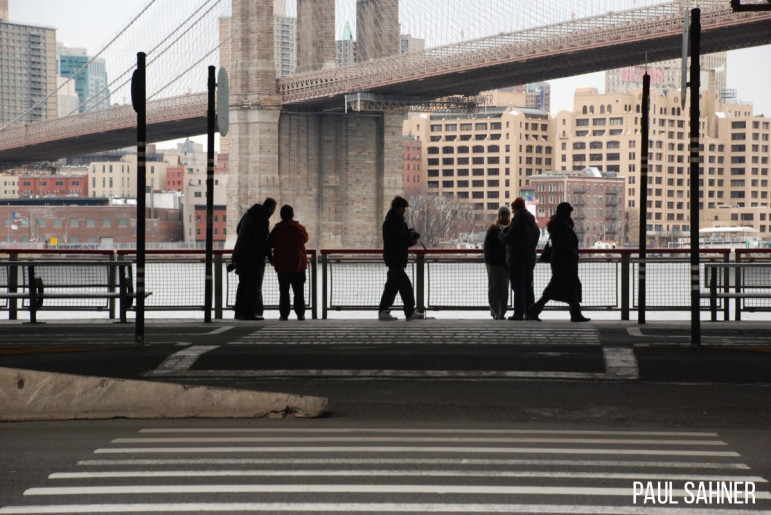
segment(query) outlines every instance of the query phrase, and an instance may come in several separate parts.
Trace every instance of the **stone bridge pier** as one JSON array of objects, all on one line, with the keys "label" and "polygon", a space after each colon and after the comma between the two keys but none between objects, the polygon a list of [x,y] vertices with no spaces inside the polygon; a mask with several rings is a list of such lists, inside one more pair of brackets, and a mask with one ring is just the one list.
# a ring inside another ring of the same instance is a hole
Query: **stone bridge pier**
[{"label": "stone bridge pier", "polygon": [[[308,246],[316,248],[347,247],[378,247],[381,242],[381,223],[393,197],[402,192],[402,114],[394,112],[366,113],[336,113],[292,112],[282,108],[280,96],[276,92],[276,72],[274,54],[274,35],[273,0],[233,0],[233,17],[230,24],[230,131],[227,144],[230,154],[230,175],[228,183],[228,246],[235,242],[237,224],[244,212],[253,204],[272,196],[280,205],[289,204],[294,207],[296,219],[308,228],[310,239]],[[309,70],[318,69],[334,61],[334,46],[316,41],[326,37],[334,42],[334,17],[302,14],[334,12],[334,0],[301,0],[298,4],[298,49],[313,48],[317,51],[298,51],[298,69]],[[271,222],[280,221],[277,212]]]}]

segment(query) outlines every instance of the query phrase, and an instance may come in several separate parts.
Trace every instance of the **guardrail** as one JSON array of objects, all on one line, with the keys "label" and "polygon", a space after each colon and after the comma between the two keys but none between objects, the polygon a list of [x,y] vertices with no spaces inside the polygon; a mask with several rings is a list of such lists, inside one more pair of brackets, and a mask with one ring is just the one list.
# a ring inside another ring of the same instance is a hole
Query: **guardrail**
[{"label": "guardrail", "polygon": [[[147,250],[145,264],[145,290],[153,293],[144,301],[144,309],[148,311],[203,311],[205,307],[205,252],[201,250]],[[49,260],[56,258],[70,261],[80,259],[101,259],[106,261],[129,262],[135,267],[135,250],[106,251],[102,250],[16,249],[0,249],[0,262],[9,261],[44,259]],[[213,317],[223,319],[226,310],[234,308],[239,275],[225,271],[232,250],[215,250],[213,258]],[[317,259],[317,250],[308,250],[308,279],[305,285],[306,302],[312,318],[318,318],[316,263]],[[266,310],[278,309],[279,292],[277,279],[271,265],[267,265],[263,286],[263,295]],[[0,311],[9,310],[9,319],[16,319],[17,306],[0,296]],[[10,278],[0,272],[0,293],[10,291]],[[70,306],[66,309],[95,310],[94,306],[82,302],[79,306]],[[57,306],[43,306],[37,311],[55,311]],[[110,310],[109,317],[114,319],[114,311]],[[136,278],[136,270],[132,267],[132,274]]]},{"label": "guardrail", "polygon": [[[414,285],[417,310],[488,310],[486,270],[481,249],[417,249],[411,252],[407,272]],[[377,309],[385,279],[385,267],[382,261],[380,249],[322,249],[322,318],[327,318],[329,311]],[[590,311],[619,311],[621,320],[629,320],[631,310],[638,309],[638,277],[639,257],[636,249],[580,249],[579,274],[583,287],[583,308]],[[646,261],[646,311],[690,311],[690,262],[688,249],[649,249]],[[715,262],[729,262],[731,255],[730,249],[703,249],[701,255],[703,273],[704,265]],[[535,292],[537,298],[551,277],[550,265],[538,262],[534,272]],[[711,308],[706,298],[702,304],[704,311]],[[765,259],[771,259],[771,255],[767,250]],[[546,309],[560,309],[550,305]],[[707,287],[702,273],[702,284]]]},{"label": "guardrail", "polygon": [[[308,273],[305,294],[311,316],[316,319],[321,305],[321,318],[327,318],[330,311],[373,311],[377,309],[386,276],[380,249],[326,249],[321,251],[309,250]],[[481,249],[417,249],[411,252],[407,272],[413,282],[418,308],[437,311],[487,310],[487,280]],[[583,308],[589,311],[618,311],[621,320],[629,320],[631,311],[638,310],[638,270],[640,261],[636,249],[582,249],[579,273],[583,286]],[[151,311],[204,310],[205,253],[201,250],[146,250],[145,289],[153,293],[145,300],[145,309]],[[690,311],[690,262],[688,249],[649,249],[646,261],[646,311]],[[135,251],[32,249],[0,249],[0,259],[33,261],[37,259],[98,259],[134,262]],[[234,305],[238,276],[225,270],[232,250],[215,250],[214,255],[213,317],[221,320]],[[766,263],[771,269],[771,249],[739,249],[733,255],[729,249],[702,249],[701,292],[708,292],[712,284],[709,279],[711,266],[727,263]],[[771,296],[748,296],[736,300],[734,311],[771,311]],[[269,265],[262,285],[266,309],[278,310],[278,283]],[[713,302],[709,295],[703,295],[701,309],[705,311],[721,310],[728,314],[730,296],[718,295]],[[548,264],[538,263],[534,273],[536,297],[551,278]],[[8,291],[7,278],[0,277],[0,292]],[[10,311],[9,303],[0,298],[0,310]],[[56,306],[44,306],[42,310],[55,310]]]}]

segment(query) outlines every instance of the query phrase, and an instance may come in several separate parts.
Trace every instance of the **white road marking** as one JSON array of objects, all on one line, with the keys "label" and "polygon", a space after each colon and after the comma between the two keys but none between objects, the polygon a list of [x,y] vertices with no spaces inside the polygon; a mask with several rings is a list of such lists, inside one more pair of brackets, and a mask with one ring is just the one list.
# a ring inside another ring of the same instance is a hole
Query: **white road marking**
[{"label": "white road marking", "polygon": [[[595,379],[607,379],[606,373],[531,371],[450,370],[323,370],[280,369],[282,370],[200,370],[190,371],[186,370],[172,371],[175,377],[219,378],[224,377],[232,378],[303,377],[336,377],[369,379],[384,378],[421,378],[444,379],[557,379],[572,380]],[[148,376],[161,375],[169,375],[158,370],[147,373]]]},{"label": "white road marking", "polygon": [[760,476],[705,475],[691,474],[669,474],[651,473],[647,475],[639,473],[568,472],[533,471],[477,470],[367,470],[312,469],[308,470],[216,470],[212,471],[190,470],[155,470],[92,472],[62,472],[50,474],[48,479],[78,479],[184,477],[392,477],[467,477],[494,478],[559,478],[582,479],[618,479],[641,480],[648,478],[658,481],[735,481],[764,483],[768,481]]},{"label": "white road marking", "polygon": [[[139,504],[74,504],[51,506],[13,506],[0,508],[0,514],[5,515],[92,513],[141,513],[174,512],[188,513],[211,512],[265,512],[269,513],[292,512],[340,513],[355,512],[394,513],[402,512],[423,513],[460,513],[464,514],[481,513],[524,513],[563,514],[567,511],[572,514],[589,515],[632,515],[641,513],[641,506],[563,505],[523,504],[480,504],[400,503],[157,503],[143,503]],[[646,515],[693,515],[694,509],[666,507],[660,508],[651,506],[643,508]],[[736,509],[700,509],[698,513],[702,515],[736,515]]]},{"label": "white road marking", "polygon": [[470,447],[449,447],[433,446],[429,447],[399,446],[378,446],[374,447],[356,446],[293,447],[277,446],[275,447],[147,447],[125,448],[103,448],[94,450],[94,454],[124,454],[195,453],[199,454],[214,453],[323,453],[336,452],[359,453],[363,452],[374,453],[457,453],[480,454],[484,453],[505,454],[555,454],[640,455],[738,457],[738,453],[730,451],[700,451],[644,449],[564,448],[546,448]]},{"label": "white road marking", "polygon": [[208,346],[200,345],[189,347],[174,353],[167,357],[152,373],[152,375],[163,375],[176,374],[187,371],[195,362],[200,356],[210,351],[219,347],[212,345]]},{"label": "white road marking", "polygon": [[[500,434],[577,435],[604,436],[610,435],[617,436],[651,436],[672,437],[717,438],[719,433],[713,432],[645,431],[581,430],[549,430],[527,429],[451,429],[433,428],[421,429],[395,428],[391,429],[358,427],[354,428],[296,428],[282,427],[280,433],[307,433],[314,434],[337,433],[345,433],[430,434]],[[145,428],[137,431],[144,434],[157,433],[161,434],[240,433],[276,433],[276,428],[233,427],[235,428]]]},{"label": "white road marking", "polygon": [[[421,484],[382,484],[378,485],[358,484],[217,484],[173,485],[162,485],[92,486],[50,487],[30,488],[24,492],[24,496],[104,495],[235,493],[368,493],[452,494],[475,495],[543,495],[632,497],[632,486],[626,487],[589,487],[585,486],[567,487],[563,486],[453,485]],[[673,497],[684,497],[689,494],[685,489],[675,489],[670,492]],[[763,491],[755,491],[755,499],[771,499],[771,494]]]},{"label": "white road marking", "polygon": [[645,469],[650,468],[687,469],[691,470],[707,469],[750,470],[749,466],[743,463],[729,462],[658,461],[628,460],[577,460],[551,459],[494,459],[464,458],[417,459],[409,458],[294,458],[199,458],[197,459],[136,459],[114,460],[82,460],[77,463],[78,466],[112,467],[143,466],[222,465],[280,465],[284,467],[294,465],[441,465],[490,466],[520,467],[531,466],[596,467]]},{"label": "white road marking", "polygon": [[282,437],[167,437],[119,438],[115,439],[110,443],[121,444],[192,443],[272,443],[281,442],[304,443],[336,442],[364,443],[400,442],[443,443],[481,443],[490,444],[501,443],[505,444],[516,443],[541,443],[564,444],[642,445],[725,446],[727,443],[717,440],[698,440],[628,439],[606,438],[521,438],[437,437],[419,437],[397,436],[390,437],[378,436],[351,437],[347,436],[336,437],[332,436],[304,437],[280,436]]},{"label": "white road marking", "polygon": [[605,360],[606,372],[607,378],[617,379],[634,380],[639,379],[639,370],[637,361],[634,352],[633,348],[617,347],[603,347],[603,353]]},{"label": "white road marking", "polygon": [[[719,433],[711,432],[644,431],[580,430],[494,429],[444,429],[440,428],[420,429],[395,428],[391,429],[377,428],[286,428],[281,429],[282,434],[291,433],[309,433],[313,434],[336,433],[373,433],[406,434],[410,433],[421,434],[533,434],[543,435],[547,434],[556,435],[561,434],[582,435],[647,436],[709,438],[717,438]],[[139,429],[139,433],[181,434],[218,433],[276,433],[276,428],[267,428],[235,427],[233,428],[149,428]]]}]

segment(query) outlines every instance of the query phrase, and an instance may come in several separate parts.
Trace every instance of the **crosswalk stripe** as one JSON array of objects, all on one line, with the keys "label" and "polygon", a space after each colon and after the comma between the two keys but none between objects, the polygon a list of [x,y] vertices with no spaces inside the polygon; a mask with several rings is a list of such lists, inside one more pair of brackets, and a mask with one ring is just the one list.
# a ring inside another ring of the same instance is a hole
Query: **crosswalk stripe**
[{"label": "crosswalk stripe", "polygon": [[[139,503],[135,504],[75,504],[48,506],[15,506],[0,508],[0,514],[5,515],[47,514],[60,513],[148,513],[171,512],[189,513],[212,512],[250,512],[269,513],[292,512],[341,513],[353,512],[394,513],[460,513],[464,514],[483,513],[523,513],[562,514],[566,513],[586,515],[632,515],[641,513],[641,508],[646,515],[691,515],[695,513],[693,509],[685,508],[664,507],[573,505],[568,508],[564,505],[528,504],[510,504],[388,503],[156,503]],[[736,515],[736,509],[705,508],[698,511],[699,515]]]},{"label": "crosswalk stripe", "polygon": [[554,459],[491,459],[457,458],[453,459],[441,458],[437,459],[389,458],[276,458],[198,458],[196,459],[135,459],[113,460],[82,460],[77,463],[78,466],[92,467],[165,466],[197,465],[201,466],[216,465],[280,465],[284,466],[305,465],[369,465],[373,466],[392,465],[451,465],[519,467],[528,466],[595,467],[644,469],[648,468],[687,469],[691,470],[706,469],[750,470],[749,466],[743,463],[731,462],[662,461],[625,460],[576,460]]},{"label": "crosswalk stripe", "polygon": [[[237,427],[231,423],[229,427],[171,427],[139,428],[137,436],[111,439],[112,446],[93,450],[94,454],[138,459],[95,459],[76,462],[79,469],[50,473],[47,484],[25,490],[24,495],[31,503],[50,498],[51,505],[0,507],[0,515],[38,513],[182,513],[205,512],[300,513],[462,513],[466,514],[517,513],[630,514],[634,513],[688,515],[697,511],[701,515],[726,515],[735,513],[736,506],[716,506],[704,499],[700,506],[687,506],[683,500],[696,492],[685,490],[688,482],[743,484],[752,485],[752,496],[762,510],[771,499],[766,478],[752,474],[716,432],[591,430],[381,428]],[[644,505],[640,494],[635,505],[633,482],[670,482],[669,499],[678,500],[681,506]],[[77,500],[133,500],[159,502],[77,504]],[[448,495],[456,495],[459,502],[480,499],[479,503],[450,503]],[[247,502],[168,502],[230,500],[227,496]],[[357,501],[340,503],[326,502],[335,499]],[[534,504],[549,499],[553,504]],[[384,502],[388,500],[424,502]],[[534,505],[522,502],[532,498]],[[274,502],[255,502],[263,498]]]},{"label": "crosswalk stripe", "polygon": [[373,436],[361,437],[334,437],[330,436],[308,437],[296,437],[283,436],[279,437],[165,437],[121,438],[115,439],[110,443],[121,444],[182,443],[263,443],[284,442],[301,443],[324,442],[344,442],[355,443],[368,442],[372,443],[385,442],[413,442],[462,443],[538,443],[571,444],[663,445],[706,446],[725,446],[727,443],[717,440],[679,440],[645,439],[582,438],[559,438],[553,437],[537,438],[533,437],[525,438],[480,438],[458,437],[407,437],[401,436],[393,437]]},{"label": "crosswalk stripe", "polygon": [[[327,433],[418,434],[518,434],[560,435],[564,434],[597,436],[602,435],[625,436],[648,436],[702,438],[717,438],[719,433],[711,432],[643,431],[581,430],[493,429],[457,429],[435,428],[396,428],[392,429],[360,427],[355,429],[345,428],[285,428],[281,427],[281,434],[296,433],[327,434]],[[231,427],[233,428],[144,428],[137,431],[141,434],[164,433],[194,434],[207,433],[276,433],[276,428]]]},{"label": "crosswalk stripe", "polygon": [[680,450],[599,448],[543,448],[527,447],[521,448],[499,447],[452,447],[436,446],[426,447],[404,446],[351,446],[297,447],[277,446],[275,447],[158,447],[102,448],[94,450],[94,454],[115,454],[202,453],[326,453],[340,452],[357,453],[457,453],[478,454],[483,453],[506,454],[551,454],[644,455],[738,457],[738,453],[731,451]]},{"label": "crosswalk stripe", "polygon": [[[132,471],[90,472],[63,472],[50,474],[48,479],[88,479],[121,478],[174,477],[305,477],[310,476],[333,477],[468,477],[495,478],[559,478],[582,479],[619,479],[642,480],[647,479],[643,473],[564,472],[536,471],[474,470],[363,470],[313,469],[311,470],[217,470],[211,471],[189,470],[154,470]],[[655,476],[655,481],[715,481],[768,482],[761,476],[704,475],[692,474],[668,474],[652,473],[648,476]]]},{"label": "crosswalk stripe", "polygon": [[[469,485],[401,484],[272,484],[236,484],[150,485],[48,487],[30,488],[24,492],[24,496],[79,495],[173,494],[230,493],[366,493],[454,494],[475,495],[499,495],[588,496],[632,497],[632,486],[626,487],[551,486]],[[684,489],[673,489],[670,495],[674,498],[683,498],[692,494]],[[769,492],[759,491],[754,493],[755,499],[771,499]]]}]

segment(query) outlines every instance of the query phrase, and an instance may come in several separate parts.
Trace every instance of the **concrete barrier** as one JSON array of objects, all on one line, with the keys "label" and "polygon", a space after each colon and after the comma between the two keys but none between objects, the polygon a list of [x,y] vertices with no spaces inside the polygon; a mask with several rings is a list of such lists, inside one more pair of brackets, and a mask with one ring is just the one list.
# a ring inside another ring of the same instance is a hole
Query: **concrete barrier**
[{"label": "concrete barrier", "polygon": [[257,418],[318,417],[328,413],[328,399],[321,397],[198,386],[86,376],[5,368],[0,367],[0,420],[9,421],[132,418],[150,419],[163,418]]}]

